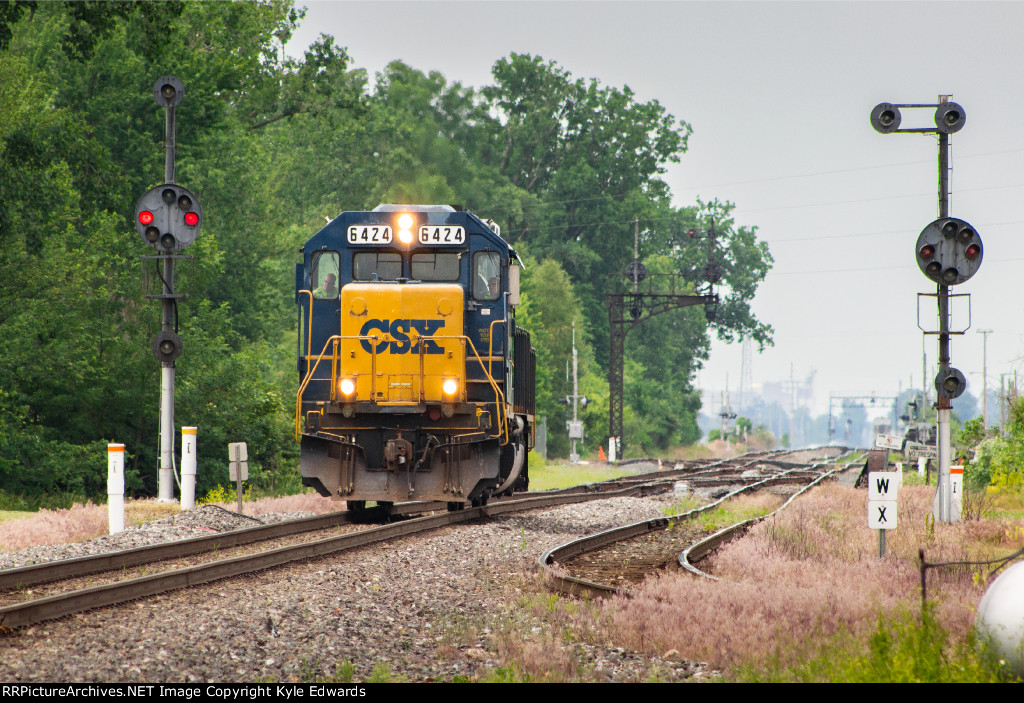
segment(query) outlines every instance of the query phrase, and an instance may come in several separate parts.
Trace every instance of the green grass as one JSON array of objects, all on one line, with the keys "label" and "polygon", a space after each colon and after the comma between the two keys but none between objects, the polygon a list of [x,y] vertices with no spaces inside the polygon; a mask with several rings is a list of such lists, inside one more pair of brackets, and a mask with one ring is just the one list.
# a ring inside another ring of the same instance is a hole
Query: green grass
[{"label": "green grass", "polygon": [[767,515],[770,511],[766,508],[755,506],[746,506],[739,508],[727,504],[710,511],[700,514],[693,519],[703,524],[706,531],[713,532],[746,520]]},{"label": "green grass", "polygon": [[763,666],[741,668],[737,673],[736,680],[744,682],[795,682],[904,683],[915,682],[948,683],[1012,681],[1016,679],[983,643],[970,636],[964,641],[954,641],[935,616],[930,606],[919,614],[904,610],[878,617],[875,633],[871,636],[867,650],[853,644],[846,632],[833,637],[834,646],[824,648],[825,654],[812,658],[792,667],[781,667],[769,661]]},{"label": "green grass", "polygon": [[35,514],[35,511],[7,510],[0,510],[0,522],[31,516]]},{"label": "green grass", "polygon": [[614,466],[577,464],[572,466],[567,462],[557,461],[547,462],[538,454],[531,452],[529,456],[529,468],[530,490],[546,490],[566,488],[583,484],[592,483],[633,474],[628,468],[621,468]]}]

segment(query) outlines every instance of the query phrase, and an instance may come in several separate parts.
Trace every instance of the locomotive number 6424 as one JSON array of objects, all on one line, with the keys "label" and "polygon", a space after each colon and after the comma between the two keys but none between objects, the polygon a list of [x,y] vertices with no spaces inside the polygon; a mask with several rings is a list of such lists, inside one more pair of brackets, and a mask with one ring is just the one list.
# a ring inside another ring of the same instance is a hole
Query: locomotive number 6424
[{"label": "locomotive number 6424", "polygon": [[490,496],[528,488],[528,452],[534,441],[534,355],[528,332],[516,325],[520,265],[515,251],[499,236],[496,225],[446,205],[381,205],[371,211],[344,212],[305,242],[302,262],[296,265],[296,302],[299,308],[298,371],[295,424],[303,483],[324,495],[347,501],[350,510],[364,509],[368,500],[386,506],[400,500],[443,500],[453,509],[485,503]]}]

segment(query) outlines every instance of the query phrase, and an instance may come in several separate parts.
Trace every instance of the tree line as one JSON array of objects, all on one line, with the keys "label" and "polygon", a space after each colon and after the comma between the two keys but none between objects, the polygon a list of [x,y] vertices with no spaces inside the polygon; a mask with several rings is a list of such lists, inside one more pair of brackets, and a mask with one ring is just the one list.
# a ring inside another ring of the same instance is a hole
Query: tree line
[{"label": "tree line", "polygon": [[177,362],[176,424],[199,426],[200,492],[227,481],[226,443],[248,441],[253,479],[262,490],[285,490],[297,487],[297,447],[290,432],[296,386],[293,269],[301,243],[338,213],[393,202],[458,204],[496,222],[525,260],[521,324],[532,331],[538,355],[538,406],[549,421],[551,453],[568,453],[562,398],[571,389],[564,372],[575,322],[583,392],[595,400],[585,413],[588,435],[600,443],[607,435],[608,294],[623,290],[637,220],[644,262],[652,272],[680,273],[694,289],[706,257],[705,244],[684,234],[715,221],[723,275],[717,316],[709,323],[699,307],[655,317],[627,340],[625,443],[639,454],[698,439],[699,394],[693,387],[694,372],[708,355],[711,334],[771,344],[772,328],[754,317],[748,306],[773,259],[754,229],[734,225],[727,202],[674,206],[664,171],[684,155],[692,129],[655,100],[641,100],[630,90],[574,77],[552,60],[517,53],[494,60],[491,84],[476,88],[395,61],[372,80],[333,36],[321,35],[299,59],[282,51],[304,16],[289,0],[263,2],[0,2],[0,492],[44,503],[105,495],[107,441],[126,443],[128,489],[138,495],[155,494],[160,366],[150,352],[150,339],[160,328],[159,306],[145,298],[158,274],[131,220],[135,199],[163,179],[163,111],[154,104],[151,86],[160,75],[175,75],[185,83],[186,98],[178,105],[176,180],[198,194],[204,210],[203,231],[178,269],[178,321],[185,350]]}]

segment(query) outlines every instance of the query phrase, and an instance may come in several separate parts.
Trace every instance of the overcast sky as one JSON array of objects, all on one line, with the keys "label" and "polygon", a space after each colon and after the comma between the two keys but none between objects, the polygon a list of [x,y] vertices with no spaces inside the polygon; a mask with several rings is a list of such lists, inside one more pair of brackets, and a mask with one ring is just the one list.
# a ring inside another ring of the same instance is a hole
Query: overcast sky
[{"label": "overcast sky", "polygon": [[[923,351],[927,353],[929,388],[935,371],[937,343],[917,330],[918,293],[936,292],[915,263],[915,242],[922,229],[938,216],[936,138],[917,134],[880,135],[871,129],[868,115],[877,102],[936,103],[938,94],[950,94],[967,112],[966,126],[952,137],[951,215],[975,225],[984,241],[984,261],[977,275],[952,291],[971,294],[971,329],[952,344],[952,364],[967,375],[969,391],[981,397],[983,330],[988,330],[988,386],[999,388],[1000,375],[1024,369],[1024,248],[1015,244],[1024,223],[1024,92],[1022,88],[1024,3],[832,2],[303,2],[309,12],[287,50],[295,57],[321,33],[331,34],[372,77],[394,58],[471,86],[487,85],[493,62],[515,51],[555,60],[575,76],[632,88],[640,100],[657,99],[671,114],[693,125],[688,151],[666,176],[678,207],[713,198],[733,201],[737,224],[756,227],[776,261],[752,304],[757,317],[775,327],[775,347],[751,354],[751,384],[803,378],[816,371],[814,413],[827,412],[829,393],[894,395],[901,388],[921,386]],[[734,400],[741,380],[742,346],[716,342],[697,386],[717,393],[728,383]],[[903,126],[933,126],[933,110],[904,110]],[[921,303],[922,319],[930,329],[936,324],[934,298]],[[954,314],[954,328],[967,326],[965,305]]]}]

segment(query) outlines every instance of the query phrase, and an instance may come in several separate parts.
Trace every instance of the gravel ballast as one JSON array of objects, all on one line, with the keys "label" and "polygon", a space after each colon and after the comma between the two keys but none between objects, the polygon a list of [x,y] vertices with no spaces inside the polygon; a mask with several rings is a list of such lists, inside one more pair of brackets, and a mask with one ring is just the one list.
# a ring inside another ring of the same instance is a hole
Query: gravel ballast
[{"label": "gravel ballast", "polygon": [[[409,681],[480,680],[509,665],[502,655],[510,640],[542,643],[550,634],[530,608],[517,608],[517,602],[541,594],[536,560],[543,551],[580,536],[659,515],[672,496],[618,498],[494,518],[356,550],[41,624],[0,637],[0,680],[7,682],[306,682],[343,677],[348,669],[356,682],[375,675]],[[121,533],[73,545],[40,547],[1,556],[3,568],[252,526],[254,519],[207,506]],[[681,660],[672,652],[653,658],[612,646],[577,642],[556,644],[571,679],[597,681],[694,680],[708,674],[702,665]],[[261,522],[292,518],[300,515],[260,515]]]}]

